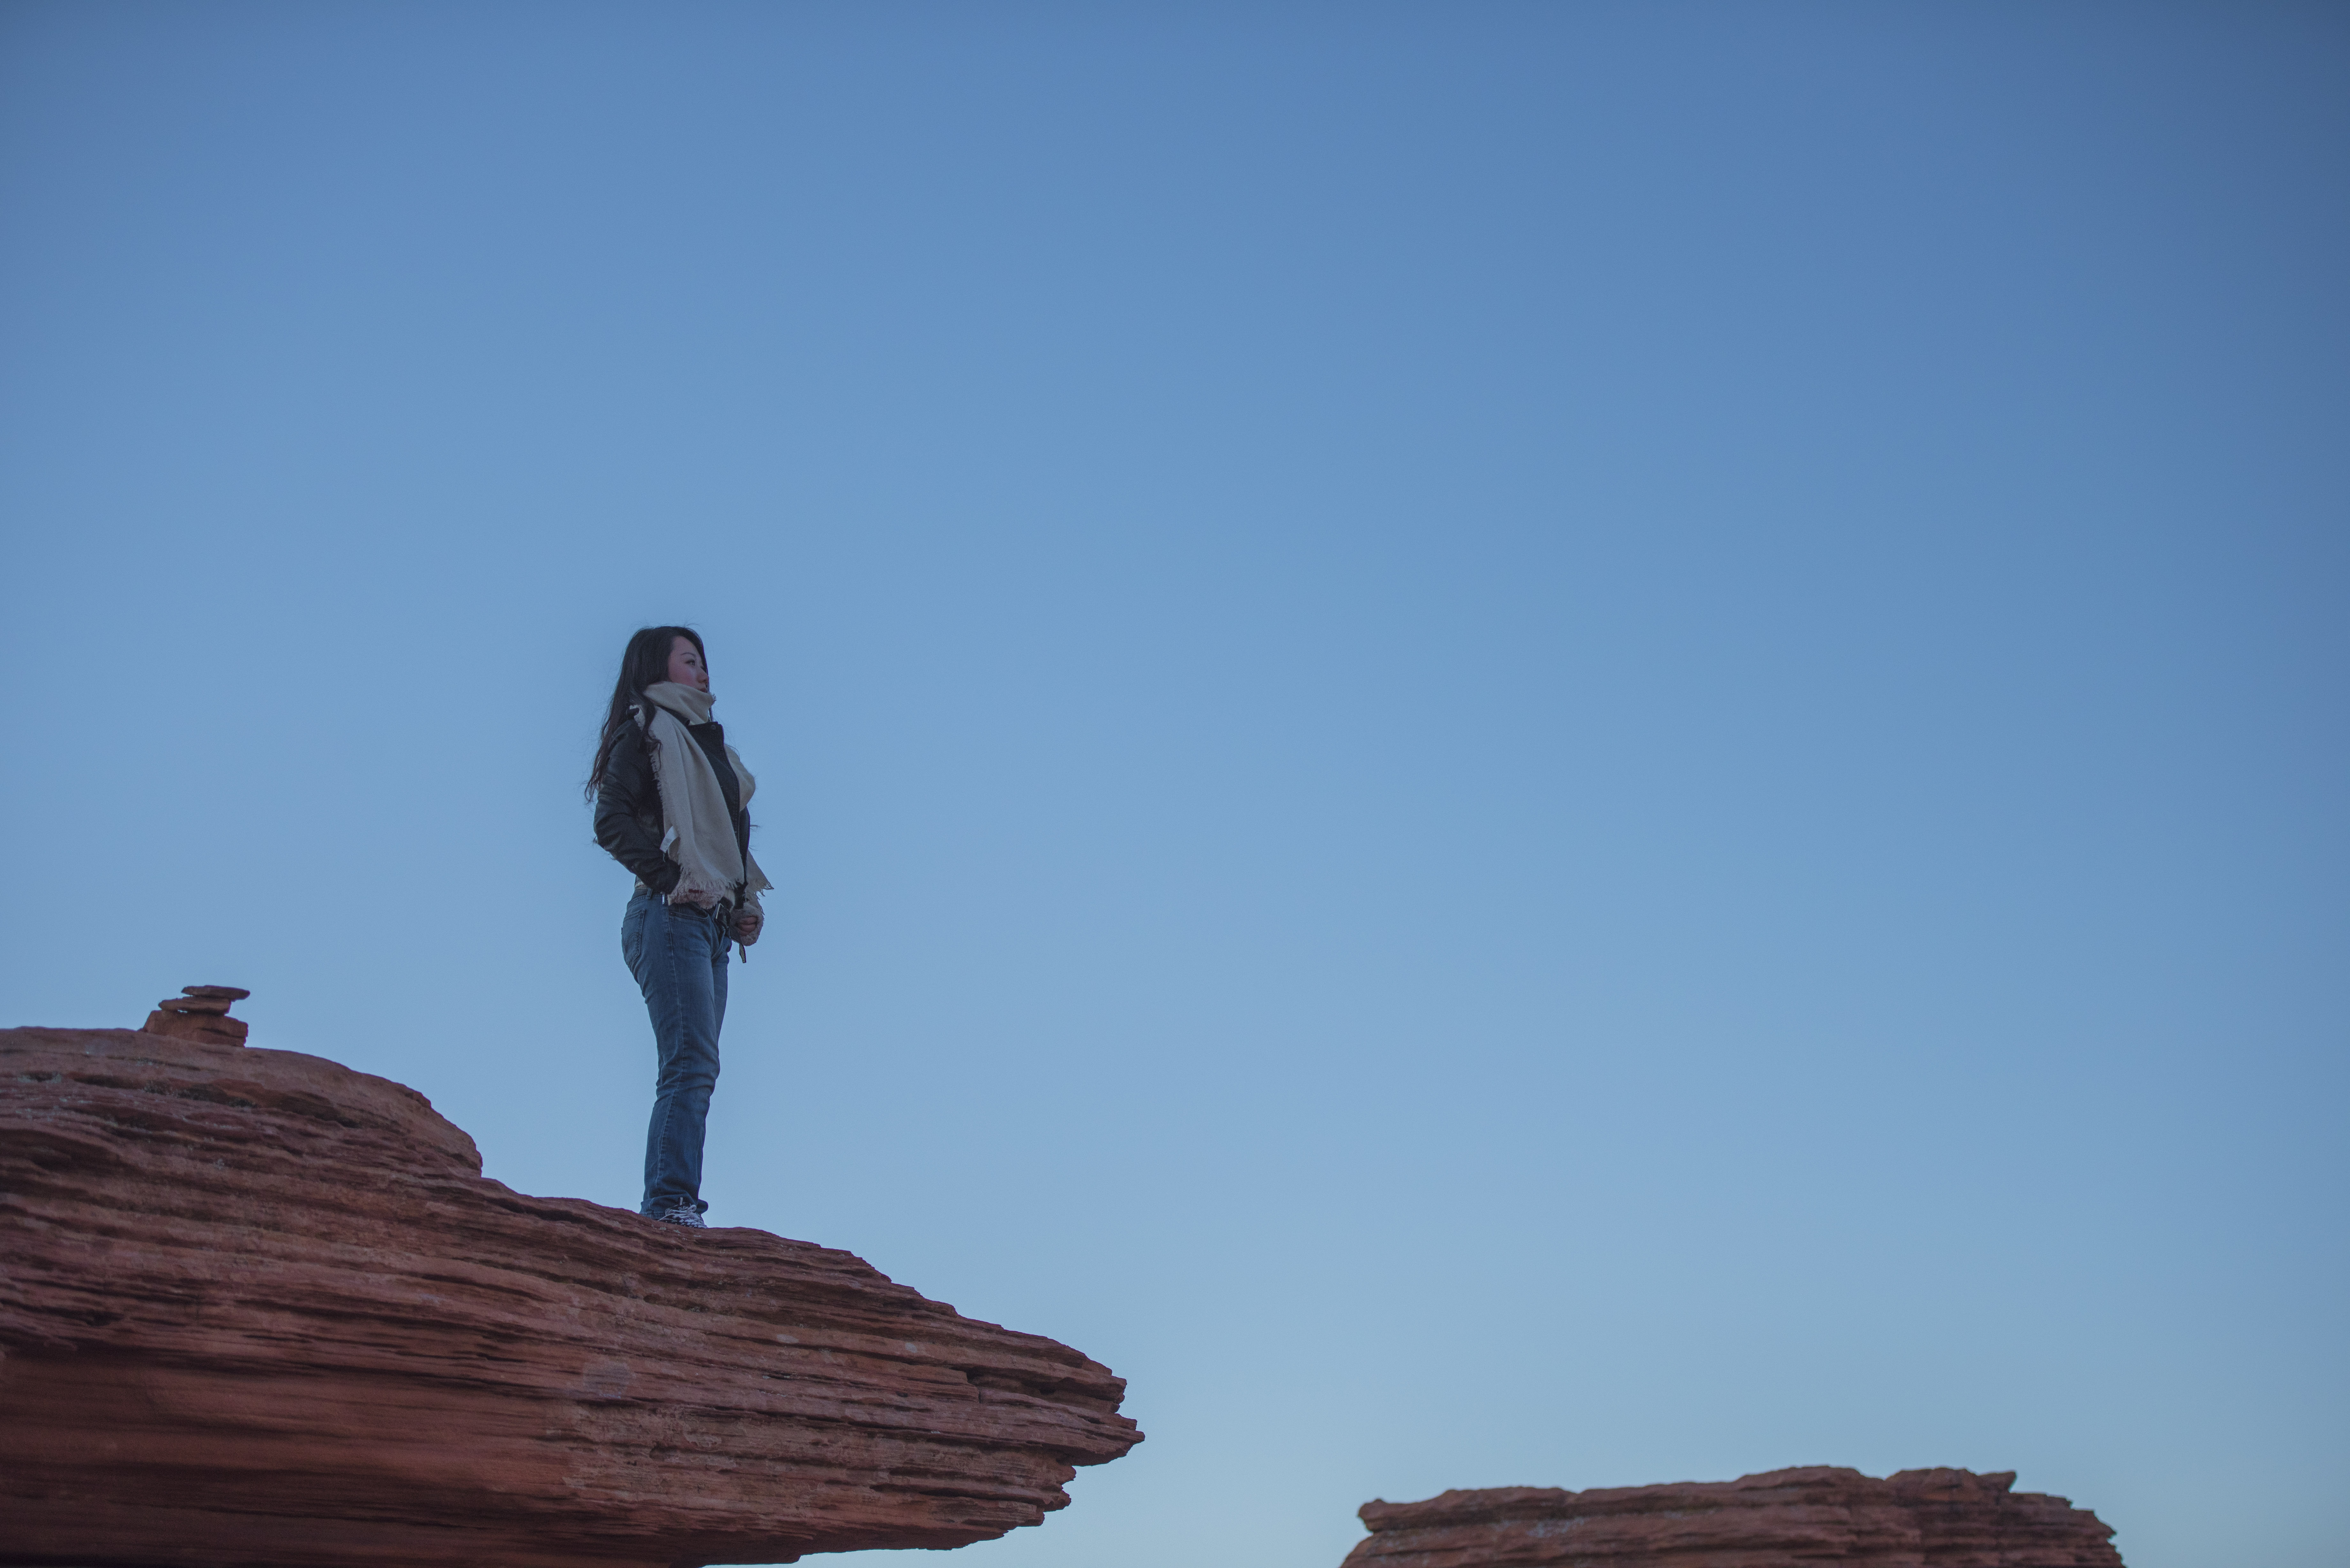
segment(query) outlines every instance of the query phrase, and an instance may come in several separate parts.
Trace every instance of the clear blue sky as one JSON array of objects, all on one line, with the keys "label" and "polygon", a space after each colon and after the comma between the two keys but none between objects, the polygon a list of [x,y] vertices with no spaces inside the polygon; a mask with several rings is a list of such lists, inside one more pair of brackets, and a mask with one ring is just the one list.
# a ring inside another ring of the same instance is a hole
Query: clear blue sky
[{"label": "clear blue sky", "polygon": [[2101,1511],[2133,1568],[2336,1568],[2350,1549],[2350,12],[2256,5],[11,5],[0,10],[0,597],[10,684],[0,1016],[128,1025],[182,982],[248,984],[255,1044],[317,1052],[425,1091],[517,1189],[634,1205],[652,1049],[616,935],[629,878],[593,847],[577,785],[627,633],[682,618],[708,636],[722,719],[754,770],[774,919],[735,989],[712,1132],[711,1218],[844,1247],[964,1312],[1066,1339],[1128,1376],[1147,1445],[1076,1483],[1072,1511],[968,1556],[983,1568],[1336,1568],[1361,1501],[1473,1486],[1712,1480],[1794,1463],[2003,1469]]}]

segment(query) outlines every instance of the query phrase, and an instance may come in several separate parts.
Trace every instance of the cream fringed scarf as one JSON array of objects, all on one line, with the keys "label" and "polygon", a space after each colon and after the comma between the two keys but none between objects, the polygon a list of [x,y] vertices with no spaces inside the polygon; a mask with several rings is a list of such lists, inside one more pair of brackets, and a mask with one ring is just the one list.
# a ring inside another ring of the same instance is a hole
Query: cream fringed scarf
[{"label": "cream fringed scarf", "polygon": [[[709,759],[685,725],[708,722],[713,700],[710,693],[677,682],[660,682],[647,688],[637,711],[654,744],[652,763],[667,826],[663,848],[681,869],[670,898],[711,908],[723,898],[740,905],[756,902],[756,894],[772,887],[744,846],[737,844],[722,784]],[[724,753],[738,783],[739,799],[746,811],[756,783],[730,744]]]}]

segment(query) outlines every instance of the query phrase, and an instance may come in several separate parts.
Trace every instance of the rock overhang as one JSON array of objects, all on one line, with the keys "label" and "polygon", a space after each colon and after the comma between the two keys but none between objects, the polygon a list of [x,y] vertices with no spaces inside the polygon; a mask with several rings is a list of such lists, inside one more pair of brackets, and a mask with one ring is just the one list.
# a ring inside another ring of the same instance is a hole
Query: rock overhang
[{"label": "rock overhang", "polygon": [[172,1033],[20,1028],[0,1032],[0,1478],[1,1563],[58,1556],[187,1564],[778,1563],[808,1552],[962,1544],[1042,1521],[1078,1467],[1115,1459],[1142,1437],[1119,1409],[1124,1381],[1066,1345],[963,1317],[843,1251],[743,1229],[687,1231],[582,1200],[525,1197],[482,1176],[474,1144],[411,1089],[322,1059]]}]

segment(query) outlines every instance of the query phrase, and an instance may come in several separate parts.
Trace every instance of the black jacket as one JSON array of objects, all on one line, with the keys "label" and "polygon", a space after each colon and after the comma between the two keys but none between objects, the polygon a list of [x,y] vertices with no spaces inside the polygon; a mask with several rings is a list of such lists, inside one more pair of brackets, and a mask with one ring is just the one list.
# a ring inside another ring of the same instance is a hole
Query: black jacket
[{"label": "black jacket", "polygon": [[[652,763],[651,743],[641,724],[632,720],[614,748],[599,783],[594,821],[596,841],[655,894],[665,894],[675,885],[681,867],[661,850],[666,826]],[[726,755],[722,724],[715,722],[686,727],[710,761],[724,795],[739,848],[747,859],[750,823],[740,798],[740,785]]]}]

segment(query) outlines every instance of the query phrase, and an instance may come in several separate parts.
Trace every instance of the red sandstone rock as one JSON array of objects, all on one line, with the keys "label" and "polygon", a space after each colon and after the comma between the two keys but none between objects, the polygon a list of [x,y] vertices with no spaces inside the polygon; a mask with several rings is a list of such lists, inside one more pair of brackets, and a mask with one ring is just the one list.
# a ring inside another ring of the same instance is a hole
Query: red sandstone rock
[{"label": "red sandstone rock", "polygon": [[748,1230],[687,1231],[579,1200],[526,1198],[481,1176],[473,1144],[411,1089],[306,1054],[203,1044],[153,1032],[0,1030],[0,1561],[276,1568],[538,1567],[788,1562],[804,1552],[950,1546],[1000,1535],[1064,1505],[1074,1467],[1115,1459],[1141,1438],[1118,1409],[1123,1381],[1063,1345],[963,1318],[844,1252]]},{"label": "red sandstone rock", "polygon": [[232,999],[222,997],[184,995],[180,997],[167,998],[158,1003],[159,1008],[165,1012],[224,1016],[231,1011]]},{"label": "red sandstone rock", "polygon": [[194,1010],[182,1010],[167,1004],[151,1012],[142,1027],[142,1033],[222,1045],[242,1045],[249,1032],[246,1021]]},{"label": "red sandstone rock", "polygon": [[242,1045],[248,1035],[247,1023],[226,1016],[234,1002],[250,996],[251,992],[242,988],[213,985],[184,986],[182,996],[163,999],[143,1024],[142,1032],[217,1044]]},{"label": "red sandstone rock", "polygon": [[2121,1568],[2109,1527],[2062,1498],[2011,1491],[2013,1472],[1981,1475],[1949,1469],[1905,1471],[1879,1480],[1848,1469],[1813,1466],[1759,1474],[1725,1483],[1682,1483],[1575,1491],[1531,1487],[1450,1491],[1419,1503],[1367,1502],[1359,1514],[1372,1533],[1348,1554],[1344,1568],[1534,1568],[1553,1564],[1591,1568],[1805,1568],[1825,1563],[1866,1568]]}]

